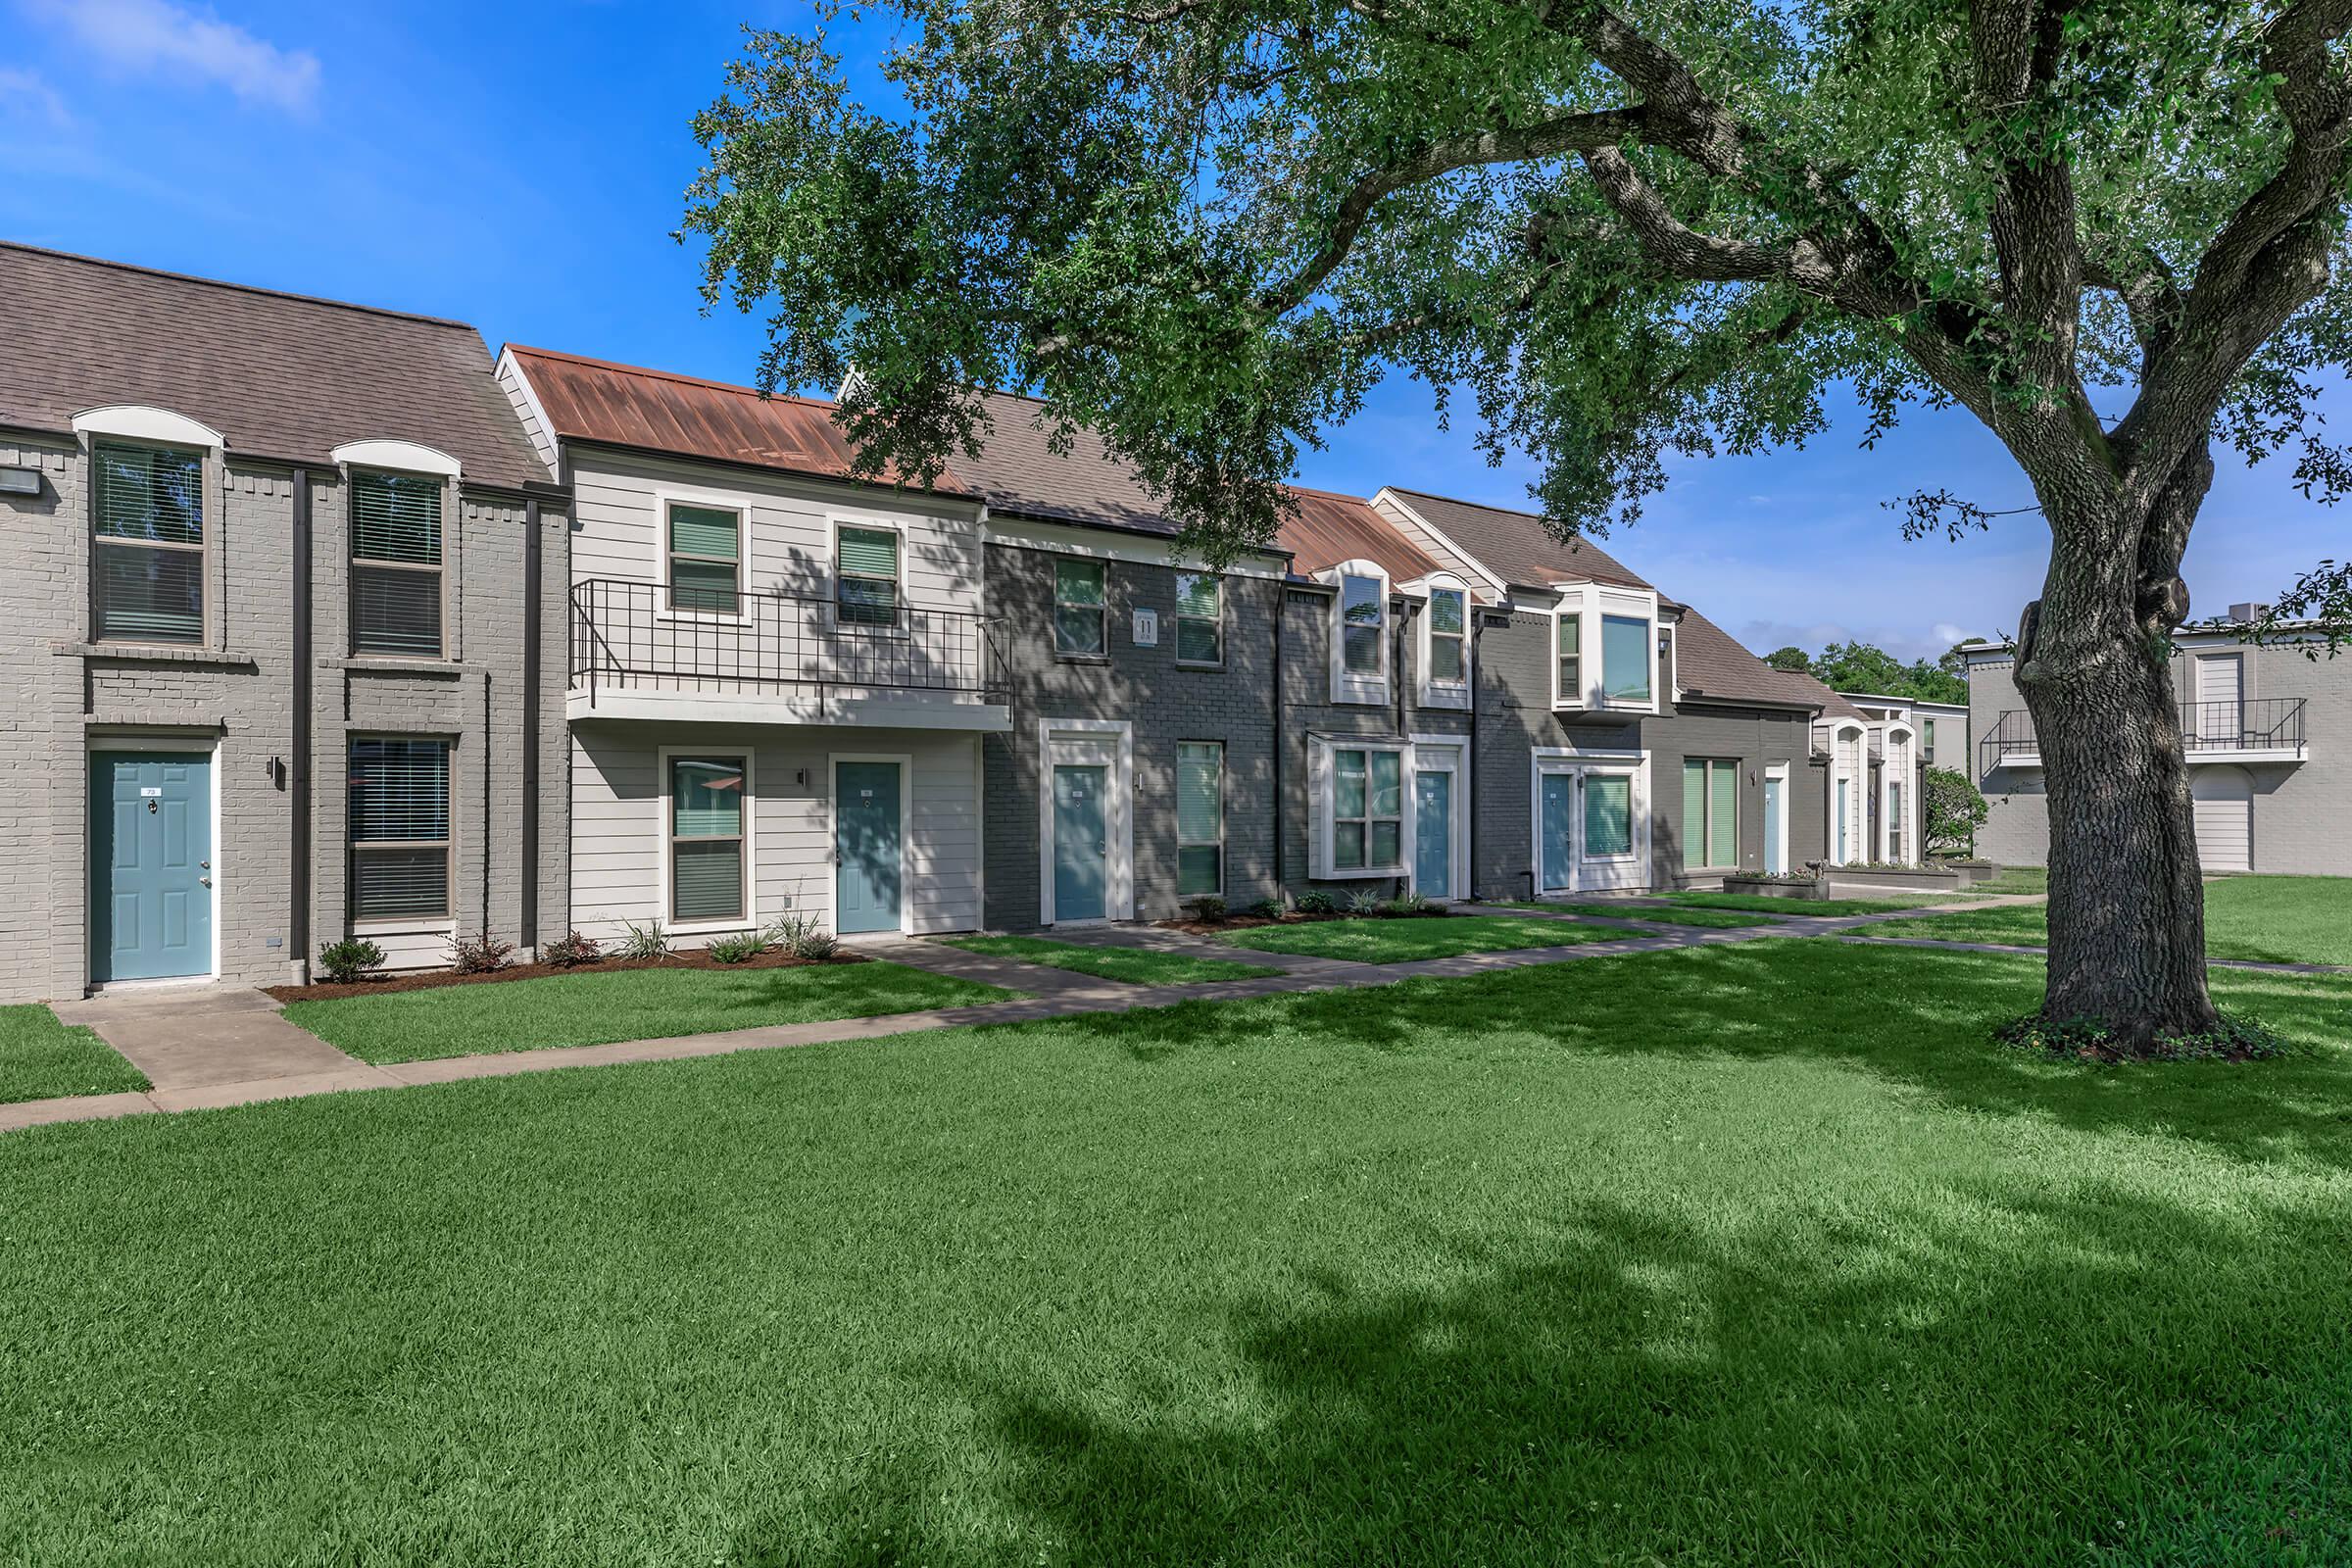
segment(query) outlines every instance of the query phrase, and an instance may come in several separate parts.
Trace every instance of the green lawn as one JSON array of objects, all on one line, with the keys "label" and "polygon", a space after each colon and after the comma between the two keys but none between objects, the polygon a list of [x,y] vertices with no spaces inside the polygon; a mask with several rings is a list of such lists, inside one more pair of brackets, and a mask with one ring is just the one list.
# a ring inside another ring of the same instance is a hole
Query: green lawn
[{"label": "green lawn", "polygon": [[1009,958],[1140,985],[1155,986],[1265,977],[1283,972],[1279,969],[1228,960],[1128,948],[1096,947],[1026,937],[1007,937],[954,939],[944,944],[983,956]]},{"label": "green lawn", "polygon": [[1763,941],[1404,985],[43,1129],[0,1138],[0,1544],[24,1562],[931,1564],[2313,1564],[2352,1560],[2352,1275],[2342,1260],[2352,1195],[2352,982],[2222,974],[2225,995],[2319,1048],[2284,1061],[2094,1070],[1989,1046],[1986,1025],[2034,1001],[2033,960],[1904,949]]},{"label": "green lawn", "polygon": [[1838,898],[1815,900],[1690,890],[1654,895],[1677,904],[1709,908],[1732,909],[1791,916],[1824,917],[1877,913],[1952,902],[1972,895],[1903,896],[1885,898]]},{"label": "green lawn", "polygon": [[1512,916],[1474,915],[1439,917],[1352,918],[1290,925],[1258,927],[1217,937],[1223,943],[1257,950],[1372,963],[1393,963],[1485,952],[1558,947],[1628,938],[1637,934],[1620,929]]},{"label": "green lawn", "polygon": [[[2352,965],[2352,879],[2305,877],[2230,877],[2206,882],[2207,953],[2213,957]],[[2031,904],[1885,923],[1865,934],[2038,946],[2046,944],[2045,906]]]},{"label": "green lawn", "polygon": [[48,1006],[40,1004],[0,1004],[0,1103],[72,1096],[142,1091],[150,1087],[149,1081],[89,1028],[62,1024]]},{"label": "green lawn", "polygon": [[1621,903],[1574,904],[1505,901],[1501,906],[1528,909],[1548,909],[1573,914],[1636,920],[1681,926],[1715,928],[1748,928],[1774,925],[1772,920],[1732,911],[1692,906],[1672,907]]},{"label": "green lawn", "polygon": [[2047,893],[2047,868],[2033,866],[2006,866],[1996,878],[1975,883],[1966,890],[1966,895],[2038,895]]},{"label": "green lawn", "polygon": [[864,963],[760,969],[652,968],[427,989],[286,1005],[283,1016],[363,1060],[378,1063],[677,1036],[1004,1001],[1010,992],[882,961]]}]

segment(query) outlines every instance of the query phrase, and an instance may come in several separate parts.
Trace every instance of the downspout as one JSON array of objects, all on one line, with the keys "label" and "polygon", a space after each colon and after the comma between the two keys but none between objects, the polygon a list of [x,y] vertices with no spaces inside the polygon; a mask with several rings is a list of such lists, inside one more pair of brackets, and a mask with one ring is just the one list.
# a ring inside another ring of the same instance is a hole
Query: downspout
[{"label": "downspout", "polygon": [[521,715],[522,786],[520,820],[522,861],[517,944],[535,956],[539,943],[540,819],[539,801],[540,767],[540,694],[542,648],[542,564],[541,509],[538,499],[525,501],[523,641]]},{"label": "downspout", "polygon": [[1285,871],[1285,821],[1288,807],[1284,787],[1284,626],[1287,619],[1289,593],[1287,571],[1274,581],[1275,612],[1273,619],[1273,664],[1271,713],[1273,815],[1273,850],[1274,897],[1278,902],[1288,904]]},{"label": "downspout", "polygon": [[312,585],[313,525],[311,476],[307,466],[294,468],[291,523],[291,647],[293,674],[290,708],[289,956],[292,984],[308,984],[311,936],[311,836],[313,662]]}]

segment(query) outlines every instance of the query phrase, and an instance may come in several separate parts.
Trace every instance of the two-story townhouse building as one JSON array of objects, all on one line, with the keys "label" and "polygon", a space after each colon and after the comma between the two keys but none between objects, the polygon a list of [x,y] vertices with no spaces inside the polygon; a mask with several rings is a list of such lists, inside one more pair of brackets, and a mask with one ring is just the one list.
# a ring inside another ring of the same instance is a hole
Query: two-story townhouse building
[{"label": "two-story townhouse building", "polygon": [[10,347],[0,358],[0,650],[20,672],[18,698],[0,717],[0,772],[11,794],[4,829],[16,894],[0,911],[0,1001],[49,999],[148,982],[300,980],[316,948],[351,932],[376,940],[396,966],[444,963],[450,935],[488,930],[528,947],[565,905],[566,836],[561,802],[543,804],[541,783],[561,761],[560,730],[542,720],[562,700],[567,506],[544,475],[499,391],[482,338],[466,324],[0,244],[0,289]]},{"label": "two-story townhouse building", "polygon": [[[2325,628],[2294,625],[2262,645],[2249,641],[2248,630],[2264,607],[2239,603],[2218,620],[2177,630],[2170,657],[2189,775],[2200,862],[2206,871],[2352,876],[2352,757],[2327,746],[2328,736],[2352,731],[2352,659],[2327,657]],[[1977,836],[1980,853],[1999,862],[2046,864],[2049,838],[2044,779],[2033,716],[2016,685],[2014,645],[1987,640],[1966,647],[1974,773],[1988,806],[1987,820]]]},{"label": "two-story townhouse building", "polygon": [[1732,870],[1787,870],[1833,854],[1839,790],[1856,769],[1838,769],[1835,727],[1860,718],[1818,682],[1770,668],[1693,609],[1674,602],[1591,540],[1562,542],[1534,514],[1390,487],[1373,496],[1369,507],[1473,599],[1475,890],[1483,897],[1536,897],[1707,883]]},{"label": "two-story townhouse building", "polygon": [[1934,766],[1967,768],[1968,707],[1876,693],[1843,692],[1837,694],[1860,712],[1866,726],[1870,775],[1866,834],[1871,858],[1885,864],[1918,864],[1925,852],[1925,771]]}]

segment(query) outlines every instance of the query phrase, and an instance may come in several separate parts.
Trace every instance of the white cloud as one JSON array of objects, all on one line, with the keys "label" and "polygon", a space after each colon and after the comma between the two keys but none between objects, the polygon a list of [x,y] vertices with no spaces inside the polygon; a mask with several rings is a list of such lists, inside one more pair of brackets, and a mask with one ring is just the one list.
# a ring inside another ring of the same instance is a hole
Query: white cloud
[{"label": "white cloud", "polygon": [[317,57],[306,50],[284,50],[205,10],[188,9],[166,0],[31,0],[29,10],[62,25],[98,61],[121,72],[210,82],[225,87],[241,100],[297,113],[306,113],[316,101],[322,70]]},{"label": "white cloud", "polygon": [[0,68],[0,119],[29,119],[62,129],[74,123],[64,98],[36,74],[20,69]]}]

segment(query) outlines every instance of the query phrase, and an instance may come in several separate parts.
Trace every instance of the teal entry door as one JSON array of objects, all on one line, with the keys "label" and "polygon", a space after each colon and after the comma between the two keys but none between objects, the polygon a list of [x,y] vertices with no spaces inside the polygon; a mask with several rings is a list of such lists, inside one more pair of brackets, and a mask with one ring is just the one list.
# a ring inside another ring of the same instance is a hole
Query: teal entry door
[{"label": "teal entry door", "polygon": [[1453,839],[1452,777],[1451,769],[1425,769],[1416,771],[1414,890],[1428,897],[1444,899],[1452,897],[1451,853]]},{"label": "teal entry door", "polygon": [[1107,911],[1107,836],[1104,795],[1108,769],[1099,764],[1056,764],[1054,769],[1054,915],[1056,922],[1105,918]]},{"label": "teal entry door", "polygon": [[902,768],[897,761],[843,761],[837,762],[835,779],[836,885],[836,930],[845,934],[902,929],[903,885]]},{"label": "teal entry door", "polygon": [[1540,891],[1570,891],[1575,885],[1573,842],[1575,776],[1561,773],[1545,773],[1541,776],[1541,842],[1539,848]]},{"label": "teal entry door", "polygon": [[210,756],[200,753],[97,752],[91,756],[89,828],[91,975],[98,982],[205,975],[212,971],[213,920],[212,768]]}]

